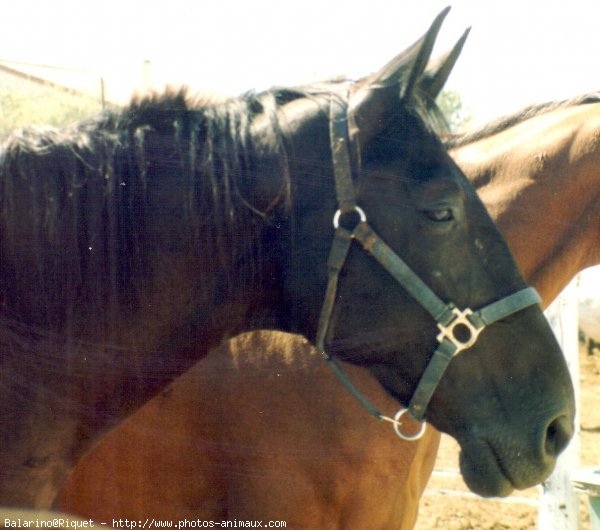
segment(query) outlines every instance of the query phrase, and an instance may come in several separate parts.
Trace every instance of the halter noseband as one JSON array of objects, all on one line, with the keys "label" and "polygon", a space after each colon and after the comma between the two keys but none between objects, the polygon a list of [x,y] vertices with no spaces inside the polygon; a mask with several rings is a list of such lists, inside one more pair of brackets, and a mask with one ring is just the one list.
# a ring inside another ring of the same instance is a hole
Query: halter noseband
[{"label": "halter noseband", "polygon": [[[330,136],[338,209],[334,216],[334,236],[328,262],[328,283],[319,319],[316,340],[316,346],[328,362],[341,382],[369,413],[380,420],[391,422],[397,435],[406,440],[416,440],[424,434],[425,422],[417,434],[409,435],[402,432],[400,419],[407,411],[412,418],[422,422],[428,405],[450,361],[457,355],[475,344],[479,335],[485,327],[529,306],[540,303],[541,299],[535,289],[529,286],[475,311],[468,308],[461,310],[451,303],[446,305],[373,230],[368,224],[366,214],[356,203],[351,170],[346,106],[333,97],[330,103]],[[367,252],[378,261],[405,290],[433,317],[440,331],[437,337],[439,344],[420,379],[407,408],[401,408],[393,418],[383,414],[358,391],[333,357],[326,353],[324,345],[335,302],[339,274],[345,262],[352,240],[358,241]],[[357,216],[358,222],[350,229],[340,225],[340,218],[348,213]],[[460,336],[455,332],[460,327]]]}]

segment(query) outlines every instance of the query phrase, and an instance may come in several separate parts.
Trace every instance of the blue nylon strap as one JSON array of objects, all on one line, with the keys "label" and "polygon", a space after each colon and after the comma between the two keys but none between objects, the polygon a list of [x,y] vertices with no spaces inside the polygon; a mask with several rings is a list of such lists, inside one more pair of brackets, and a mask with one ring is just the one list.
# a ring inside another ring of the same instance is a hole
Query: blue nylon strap
[{"label": "blue nylon strap", "polygon": [[441,378],[453,357],[456,350],[453,344],[446,340],[438,346],[421,377],[409,404],[408,409],[411,416],[418,421],[422,421],[427,407],[435,390],[440,382]]},{"label": "blue nylon strap", "polygon": [[327,358],[330,358],[325,352],[324,344],[335,302],[339,273],[346,259],[352,240],[352,234],[348,231],[341,227],[336,229],[327,263],[328,267],[328,281],[324,300],[319,318],[316,339],[316,345],[319,351]]},{"label": "blue nylon strap", "polygon": [[335,181],[337,199],[339,208],[343,213],[352,210],[356,205],[355,193],[353,183],[350,156],[347,115],[347,104],[337,98],[332,97],[330,101],[330,113],[329,117],[330,139]]},{"label": "blue nylon strap", "polygon": [[[332,357],[325,352],[324,345],[335,302],[339,274],[345,262],[352,240],[356,239],[436,321],[441,331],[437,338],[440,342],[421,378],[409,405],[409,412],[416,420],[422,420],[429,402],[449,363],[460,352],[472,346],[483,328],[531,305],[540,303],[540,298],[534,288],[526,288],[474,312],[469,309],[461,311],[450,304],[445,304],[368,225],[363,211],[357,207],[352,177],[347,118],[347,104],[333,96],[330,102],[330,138],[337,198],[339,209],[334,218],[335,232],[328,264],[328,280],[325,298],[319,319],[316,344],[342,383],[370,414],[378,418],[390,421],[399,429],[399,422],[382,414],[359,392]],[[339,215],[353,210],[360,214],[361,221],[351,230],[338,226]],[[455,336],[454,331],[459,326],[467,326],[472,337],[465,343]]]},{"label": "blue nylon strap", "polygon": [[[428,405],[451,360],[458,354],[468,348],[460,349],[448,339],[444,339],[435,351],[419,382],[408,407],[409,413],[414,419],[422,421]],[[467,317],[478,330],[532,305],[539,304],[542,300],[534,288],[528,287],[490,304],[475,312]]]},{"label": "blue nylon strap", "polygon": [[451,321],[452,317],[451,307],[443,302],[395,252],[375,233],[367,223],[363,222],[355,228],[353,234],[355,239],[360,242],[364,249],[372,255],[416,301],[420,303],[436,321],[445,324]]},{"label": "blue nylon strap", "polygon": [[325,355],[325,358],[334,372],[338,379],[349,392],[366,410],[369,414],[380,420],[386,416],[381,412],[359,391],[341,368],[333,357]]},{"label": "blue nylon strap", "polygon": [[532,287],[528,287],[488,305],[473,314],[479,318],[483,326],[489,325],[531,305],[537,304],[541,304],[541,299],[536,290]]}]

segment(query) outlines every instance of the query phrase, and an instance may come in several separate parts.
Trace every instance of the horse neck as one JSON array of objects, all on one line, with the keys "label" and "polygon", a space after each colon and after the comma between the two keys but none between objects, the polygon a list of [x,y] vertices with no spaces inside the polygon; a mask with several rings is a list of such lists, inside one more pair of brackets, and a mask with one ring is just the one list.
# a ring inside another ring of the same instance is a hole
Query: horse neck
[{"label": "horse neck", "polygon": [[[256,327],[275,327],[281,288],[279,274],[277,216],[286,211],[281,200],[282,180],[270,148],[254,159],[254,167],[271,169],[242,175],[253,194],[227,195],[226,182],[218,190],[217,176],[227,169],[235,176],[237,166],[213,165],[213,174],[191,172],[201,167],[201,157],[179,152],[180,146],[164,133],[142,128],[122,138],[118,149],[111,143],[114,135],[99,134],[102,153],[93,152],[94,141],[86,151],[74,145],[62,150],[47,139],[48,148],[41,153],[18,152],[31,182],[66,186],[59,177],[78,165],[68,154],[81,159],[80,176],[69,181],[85,183],[85,187],[73,185],[73,195],[55,193],[57,207],[45,212],[46,218],[63,220],[52,233],[37,226],[27,205],[47,206],[47,193],[29,194],[27,185],[16,186],[23,175],[12,172],[12,168],[0,166],[5,202],[2,230],[2,312],[0,316],[0,395],[2,424],[0,466],[5,472],[0,489],[0,502],[28,503],[38,495],[47,495],[33,504],[46,505],[54,487],[68,471],[72,461],[112,427],[231,334]],[[21,484],[31,484],[35,492],[25,491]],[[99,167],[98,159],[106,161],[107,171]],[[105,193],[112,182],[115,196]],[[64,225],[71,230],[65,234],[57,229]],[[95,237],[94,244],[86,243],[90,234]],[[269,202],[252,201],[254,195]],[[42,174],[43,162],[51,169]],[[169,156],[160,156],[165,146]],[[145,187],[132,185],[141,180]]]},{"label": "horse neck", "polygon": [[502,132],[475,142],[453,149],[451,154],[475,186],[483,201],[506,238],[525,277],[540,291],[545,304],[549,303],[581,269],[600,263],[599,227],[600,161],[600,104],[588,104],[562,108],[524,121]]}]

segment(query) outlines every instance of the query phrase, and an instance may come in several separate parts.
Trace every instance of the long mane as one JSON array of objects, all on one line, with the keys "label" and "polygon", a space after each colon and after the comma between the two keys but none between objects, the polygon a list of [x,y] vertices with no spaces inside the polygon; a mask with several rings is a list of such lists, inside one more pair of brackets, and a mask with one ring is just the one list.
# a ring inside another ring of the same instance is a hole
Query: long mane
[{"label": "long mane", "polygon": [[[18,300],[10,300],[11,285],[21,282],[25,273],[29,274],[43,313],[64,321],[64,311],[77,312],[77,299],[93,300],[103,306],[134,306],[152,264],[149,256],[153,244],[148,228],[151,209],[170,208],[173,215],[171,241],[163,242],[166,246],[190,249],[210,255],[215,266],[232,274],[240,257],[248,252],[248,241],[271,212],[259,210],[245,194],[257,172],[256,162],[262,150],[274,150],[270,159],[279,164],[280,193],[272,198],[270,208],[289,201],[290,186],[285,141],[278,126],[276,110],[282,99],[299,96],[272,91],[260,95],[252,94],[218,103],[200,103],[187,98],[184,90],[136,100],[122,110],[112,111],[64,130],[31,128],[11,137],[0,150],[0,187],[1,207],[0,230],[3,258],[0,267],[4,307],[18,306]],[[250,124],[257,114],[267,114],[273,125],[268,132],[272,137],[257,144],[250,133]],[[162,182],[148,182],[149,172],[159,172]],[[24,271],[14,264],[23,263]]]},{"label": "long mane", "polygon": [[[0,262],[0,302],[5,310],[28,316],[34,324],[59,331],[82,315],[88,318],[111,318],[98,326],[113,329],[116,320],[134,312],[157,266],[157,256],[163,249],[204,260],[203,279],[207,291],[261,282],[257,275],[264,252],[256,238],[272,221],[272,215],[291,205],[290,140],[283,134],[277,111],[280,106],[302,97],[320,99],[345,93],[348,82],[340,79],[297,88],[278,88],[217,102],[193,100],[183,91],[168,91],[164,94],[137,99],[123,109],[112,110],[63,130],[32,128],[13,135],[0,148],[0,244],[3,258]],[[431,130],[437,127],[440,114],[431,102],[416,100],[413,108]],[[253,198],[249,190],[265,175],[276,180],[272,197]],[[22,305],[24,283],[30,292],[35,292],[36,308]],[[252,131],[253,120],[258,116],[269,120],[258,138]],[[157,239],[155,226],[162,217],[167,225]]]}]

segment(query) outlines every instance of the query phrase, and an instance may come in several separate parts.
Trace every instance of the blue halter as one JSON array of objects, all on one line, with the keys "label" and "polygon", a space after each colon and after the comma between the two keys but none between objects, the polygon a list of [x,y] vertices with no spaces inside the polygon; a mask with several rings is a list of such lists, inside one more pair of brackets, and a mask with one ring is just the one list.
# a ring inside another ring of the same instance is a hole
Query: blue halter
[{"label": "blue halter", "polygon": [[[316,345],[335,372],[340,381],[370,414],[381,420],[391,422],[398,436],[407,440],[416,440],[424,434],[425,422],[414,436],[401,432],[401,416],[407,412],[416,420],[422,422],[428,405],[450,361],[461,352],[473,346],[485,327],[523,309],[542,302],[535,288],[527,287],[475,311],[468,308],[460,310],[453,303],[445,304],[374,231],[368,224],[366,214],[356,203],[351,171],[346,106],[332,97],[330,108],[330,136],[338,209],[334,216],[335,232],[328,261],[328,284],[318,323]],[[440,331],[437,338],[439,344],[420,379],[407,408],[403,408],[392,418],[383,414],[359,392],[332,356],[325,352],[324,342],[329,327],[336,296],[338,279],[353,240],[357,242],[388,271],[393,278],[433,317]],[[351,213],[358,220],[352,230],[339,225],[340,216]],[[455,332],[460,328],[460,335]]]}]

